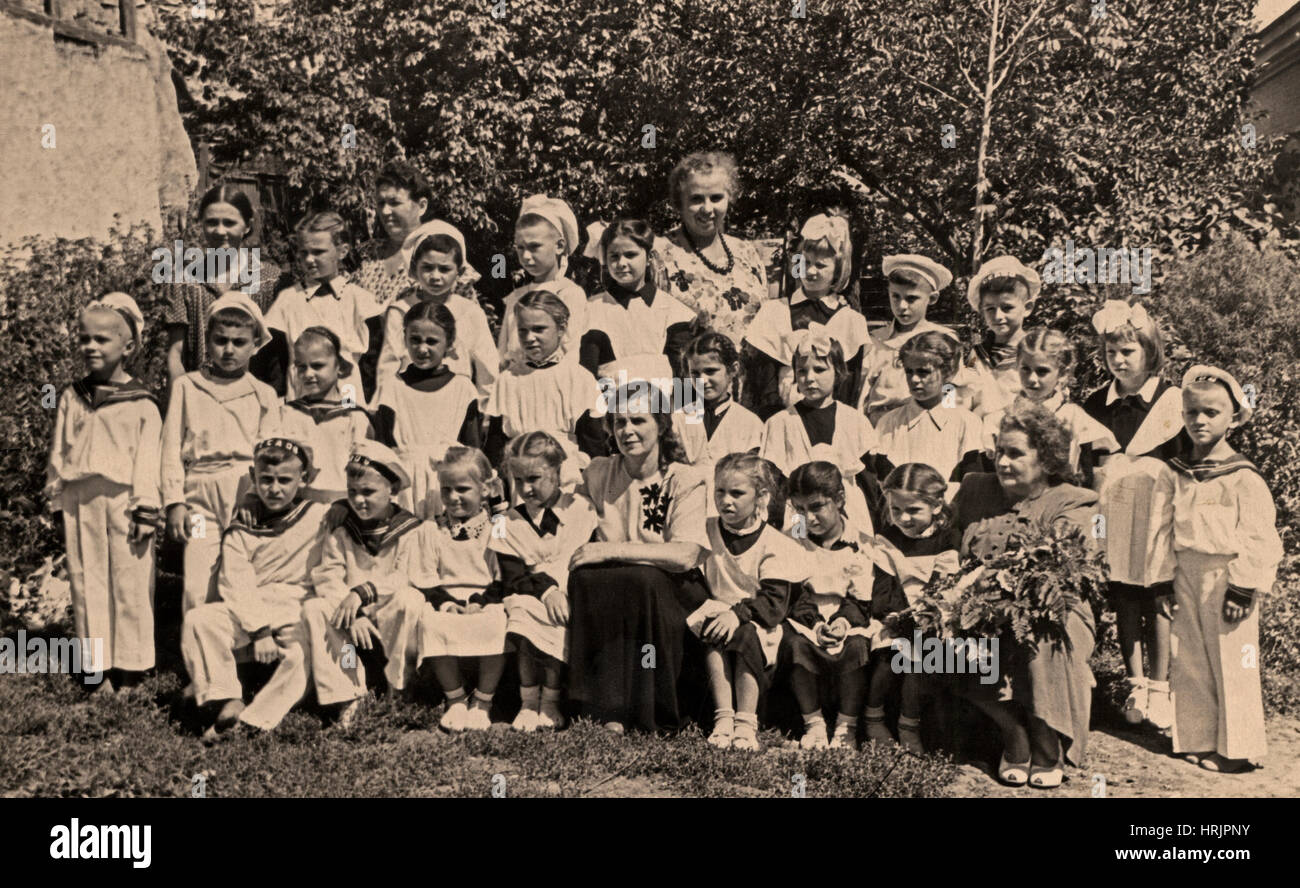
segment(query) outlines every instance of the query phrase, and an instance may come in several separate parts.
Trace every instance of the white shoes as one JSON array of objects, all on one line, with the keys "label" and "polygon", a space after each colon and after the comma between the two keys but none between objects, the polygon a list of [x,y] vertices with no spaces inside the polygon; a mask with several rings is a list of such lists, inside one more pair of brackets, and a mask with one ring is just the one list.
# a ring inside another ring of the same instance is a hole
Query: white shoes
[{"label": "white shoes", "polygon": [[537,714],[537,730],[561,730],[567,725],[567,719],[560,710],[557,704],[551,701],[544,700]]},{"label": "white shoes", "polygon": [[836,725],[829,744],[830,749],[839,749],[858,750],[859,744],[856,734],[856,724],[850,726],[842,723]]},{"label": "white shoes", "polygon": [[829,745],[826,730],[825,722],[818,722],[805,728],[804,734],[800,740],[800,749],[807,750],[827,749]]},{"label": "white shoes", "polygon": [[533,732],[537,730],[539,726],[539,711],[531,709],[525,707],[521,709],[511,724],[511,729],[522,732]]},{"label": "white shoes", "polygon": [[463,698],[449,704],[438,724],[445,732],[456,733],[466,730],[466,723],[469,713],[469,709]]},{"label": "white shoes", "polygon": [[491,726],[491,722],[488,709],[476,705],[472,707],[467,707],[467,713],[464,720],[463,726],[464,730],[471,730],[475,731],[484,730],[488,730]]}]

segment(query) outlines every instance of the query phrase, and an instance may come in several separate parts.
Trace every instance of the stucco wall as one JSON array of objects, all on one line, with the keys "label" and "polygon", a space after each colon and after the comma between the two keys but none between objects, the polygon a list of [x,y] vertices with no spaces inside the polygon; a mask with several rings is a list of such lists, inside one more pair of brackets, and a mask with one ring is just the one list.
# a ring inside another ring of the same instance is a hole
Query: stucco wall
[{"label": "stucco wall", "polygon": [[[107,235],[117,218],[122,226],[141,221],[160,229],[165,205],[184,205],[196,179],[193,155],[181,126],[165,54],[142,25],[137,46],[89,45],[56,37],[51,27],[0,11],[0,139],[0,243],[11,243],[29,235],[77,237]],[[46,124],[53,125],[53,147],[45,147],[51,140]]]}]

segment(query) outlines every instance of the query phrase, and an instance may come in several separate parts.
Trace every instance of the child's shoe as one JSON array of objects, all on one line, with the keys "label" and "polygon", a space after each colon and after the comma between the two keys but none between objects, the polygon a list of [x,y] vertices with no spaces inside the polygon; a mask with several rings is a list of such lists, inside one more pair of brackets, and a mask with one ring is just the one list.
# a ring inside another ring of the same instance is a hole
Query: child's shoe
[{"label": "child's shoe", "polygon": [[909,751],[918,754],[925,754],[925,748],[920,736],[920,720],[909,718],[905,716],[900,716],[898,728],[898,738],[901,745]]},{"label": "child's shoe", "polygon": [[1157,682],[1153,680],[1148,683],[1148,704],[1146,720],[1159,731],[1167,732],[1173,727],[1173,704],[1171,699],[1168,681]]},{"label": "child's shoe", "polygon": [[1201,758],[1199,764],[1201,768],[1212,772],[1233,774],[1255,769],[1254,765],[1247,759],[1230,759],[1222,756],[1216,752]]},{"label": "child's shoe", "polygon": [[829,744],[830,749],[846,749],[856,751],[859,747],[857,736],[857,719],[840,715],[837,719],[835,728]]},{"label": "child's shoe", "polygon": [[452,733],[457,733],[466,730],[466,722],[469,712],[465,696],[462,690],[458,695],[448,694],[446,709],[443,715],[439,721],[439,725],[442,730]]},{"label": "child's shoe", "polygon": [[864,718],[866,727],[867,741],[883,744],[890,744],[894,739],[885,723],[884,707],[867,707]]},{"label": "child's shoe", "polygon": [[538,711],[526,708],[522,708],[512,722],[510,727],[514,730],[522,732],[531,732],[536,731],[538,727],[539,715]]},{"label": "child's shoe", "polygon": [[464,722],[464,730],[488,730],[491,726],[490,711],[492,696],[485,696],[475,689],[472,702],[468,709]]},{"label": "child's shoe", "polygon": [[824,719],[819,716],[815,720],[805,723],[805,730],[800,742],[800,749],[807,750],[827,749],[829,745]]},{"label": "child's shoe", "polygon": [[734,723],[734,733],[731,748],[746,751],[759,751],[760,747],[757,738],[757,716],[749,713],[741,713],[736,716]]},{"label": "child's shoe", "polygon": [[520,689],[521,701],[521,708],[511,725],[512,730],[524,732],[531,732],[537,730],[539,721],[538,714],[540,703],[541,690],[539,686],[534,685],[526,687],[522,685]]},{"label": "child's shoe", "polygon": [[559,704],[562,689],[543,688],[540,707],[537,718],[537,729],[542,730],[560,730],[567,726],[567,719],[560,709]]},{"label": "child's shoe", "polygon": [[1148,687],[1145,678],[1129,678],[1130,693],[1123,706],[1123,714],[1126,721],[1131,724],[1139,724],[1146,718],[1149,705]]},{"label": "child's shoe", "polygon": [[720,709],[715,711],[715,720],[713,728],[707,742],[712,746],[722,749],[728,749],[733,745],[734,733],[734,710],[728,709]]}]

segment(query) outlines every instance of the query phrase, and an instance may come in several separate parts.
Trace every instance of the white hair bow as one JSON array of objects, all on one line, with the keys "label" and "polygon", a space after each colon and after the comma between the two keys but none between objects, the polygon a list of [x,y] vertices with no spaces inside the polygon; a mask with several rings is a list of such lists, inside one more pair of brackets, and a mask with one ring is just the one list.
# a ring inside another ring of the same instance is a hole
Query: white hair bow
[{"label": "white hair bow", "polygon": [[1136,328],[1145,328],[1151,326],[1151,318],[1141,304],[1132,305],[1122,300],[1107,300],[1102,308],[1092,316],[1092,325],[1099,334],[1105,334],[1113,332],[1126,324],[1130,324]]},{"label": "white hair bow", "polygon": [[831,288],[833,292],[840,292],[848,286],[851,276],[851,243],[848,222],[842,217],[823,214],[811,216],[800,230],[801,249],[820,241],[825,241],[829,249],[839,260],[839,273]]},{"label": "white hair bow", "polygon": [[832,349],[833,338],[828,327],[816,322],[811,322],[808,328],[792,332],[787,339],[792,355],[807,354],[817,357],[828,357]]}]

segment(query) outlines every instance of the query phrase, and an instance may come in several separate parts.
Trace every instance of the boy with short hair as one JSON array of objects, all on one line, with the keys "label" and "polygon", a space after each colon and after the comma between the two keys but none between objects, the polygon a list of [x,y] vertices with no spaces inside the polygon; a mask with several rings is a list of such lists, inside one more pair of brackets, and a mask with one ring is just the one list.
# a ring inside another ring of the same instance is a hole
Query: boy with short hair
[{"label": "boy with short hair", "polygon": [[863,379],[859,407],[874,425],[885,413],[908,402],[911,396],[899,355],[902,345],[914,336],[929,331],[941,332],[958,341],[958,335],[949,328],[927,320],[926,314],[937,300],[939,293],[952,282],[952,274],[948,269],[925,256],[912,254],[886,256],[882,264],[883,272],[888,280],[890,306],[893,319],[888,325],[873,332],[863,363]]},{"label": "boy with short hair", "polygon": [[[255,493],[245,501],[222,537],[216,601],[196,607],[185,615],[180,648],[200,706],[222,703],[215,722],[203,736],[206,744],[240,724],[263,730],[272,730],[306,693],[309,678],[308,657],[300,622],[302,601],[311,591],[311,571],[319,561],[328,526],[324,523],[329,506],[302,498],[303,488],[315,476],[310,448],[289,438],[268,438],[257,443],[251,471]],[[251,646],[254,660],[265,665],[280,661],[275,673],[246,708],[236,668],[235,651]]]},{"label": "boy with short hair", "polygon": [[498,343],[503,368],[512,362],[523,360],[514,306],[522,296],[533,290],[542,289],[553,293],[561,299],[570,311],[566,333],[570,353],[576,361],[578,343],[587,329],[587,294],[578,284],[565,275],[569,258],[576,249],[579,237],[578,224],[575,214],[564,200],[543,195],[534,195],[524,199],[516,225],[514,242],[516,254],[529,279],[506,296]]},{"label": "boy with short hair", "polygon": [[1170,686],[1174,697],[1173,752],[1209,771],[1233,773],[1247,769],[1267,752],[1259,660],[1246,654],[1259,649],[1260,599],[1272,589],[1283,550],[1276,526],[1276,510],[1270,491],[1255,466],[1227,443],[1225,434],[1247,422],[1252,411],[1238,382],[1231,374],[1217,368],[1197,364],[1182,377],[1184,434],[1181,452],[1169,458],[1157,484],[1165,501],[1173,504],[1164,511],[1175,562],[1174,588],[1177,605],[1174,618]]},{"label": "boy with short hair", "polygon": [[968,285],[968,302],[984,323],[986,331],[980,342],[973,347],[966,360],[967,372],[959,379],[960,395],[966,406],[980,418],[1010,407],[1021,390],[1016,349],[1024,335],[1024,324],[1035,303],[1041,289],[1041,279],[1037,273],[1012,256],[1004,255],[985,261]]},{"label": "boy with short hair", "polygon": [[354,366],[352,372],[338,381],[343,399],[365,406],[374,391],[374,377],[364,380],[357,368],[370,346],[371,332],[383,310],[370,292],[352,283],[339,270],[348,250],[345,221],[337,212],[323,211],[306,216],[295,228],[295,237],[304,283],[297,283],[279,293],[264,317],[271,341],[258,353],[253,372],[288,401],[301,397],[292,372],[292,348],[303,331],[312,326],[321,326],[332,331],[340,340],[340,358]]},{"label": "boy with short hair", "polygon": [[365,669],[359,658],[360,651],[378,648],[387,659],[384,674],[392,691],[403,691],[415,675],[417,663],[414,632],[425,600],[419,589],[436,587],[439,582],[436,564],[431,557],[437,543],[428,537],[433,527],[396,504],[396,497],[411,481],[396,452],[373,440],[358,441],[346,465],[347,499],[334,507],[346,507],[347,514],[326,538],[320,563],[312,570],[314,595],[303,604],[302,618],[309,642],[312,675],[320,705],[340,707],[338,725],[346,730],[353,722],[366,691]]},{"label": "boy with short hair", "polygon": [[240,292],[228,292],[212,303],[207,313],[208,364],[199,370],[184,374],[173,382],[162,432],[161,483],[168,539],[185,545],[183,613],[208,600],[222,536],[247,488],[248,470],[252,463],[254,443],[279,425],[280,406],[273,390],[247,373],[252,354],[268,340],[262,315],[252,298]]}]

